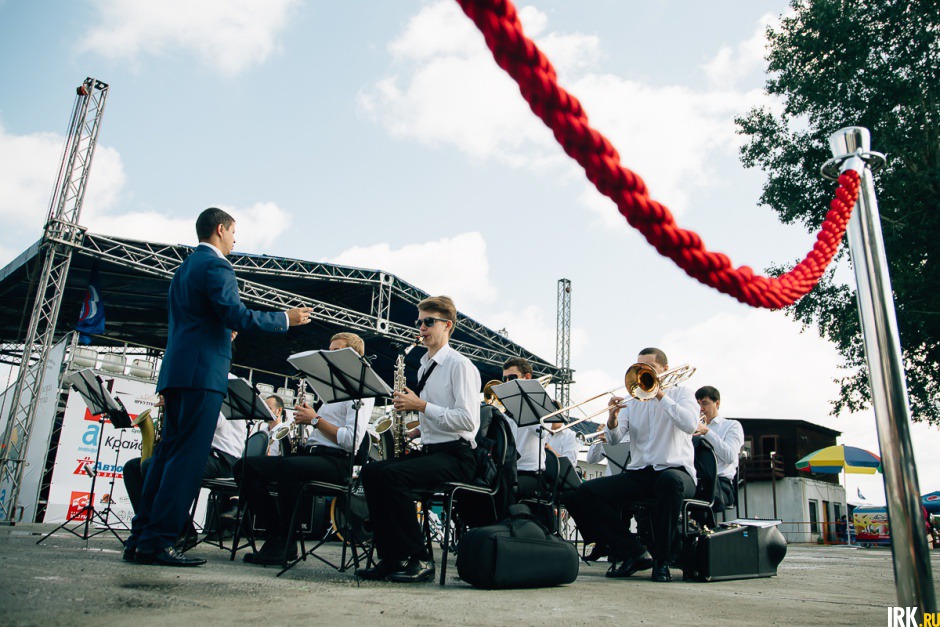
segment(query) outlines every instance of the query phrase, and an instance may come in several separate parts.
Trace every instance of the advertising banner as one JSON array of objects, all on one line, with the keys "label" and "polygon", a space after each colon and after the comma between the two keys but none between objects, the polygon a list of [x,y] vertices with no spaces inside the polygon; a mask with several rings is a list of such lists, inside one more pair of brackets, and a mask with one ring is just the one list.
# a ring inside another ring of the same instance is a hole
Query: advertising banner
[{"label": "advertising banner", "polygon": [[[123,466],[126,461],[140,456],[141,440],[139,428],[115,429],[107,419],[103,424],[91,414],[81,396],[73,390],[68,397],[58,445],[44,522],[60,523],[80,509],[91,498],[97,510],[102,513],[110,502],[113,513],[129,527],[133,511],[123,483]],[[133,421],[142,410],[153,406],[158,399],[154,392],[155,383],[101,375],[102,379],[113,397],[122,401]],[[91,478],[85,468],[98,470],[94,494],[90,494]],[[117,519],[110,517],[108,523],[117,528],[123,528]],[[100,441],[101,451],[97,467],[94,462]]]}]

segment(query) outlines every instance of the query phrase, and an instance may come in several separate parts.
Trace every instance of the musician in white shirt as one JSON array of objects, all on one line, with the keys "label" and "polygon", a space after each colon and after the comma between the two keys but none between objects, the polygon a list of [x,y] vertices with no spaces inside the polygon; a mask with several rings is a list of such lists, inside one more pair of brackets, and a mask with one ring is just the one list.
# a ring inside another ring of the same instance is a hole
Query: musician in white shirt
[{"label": "musician in white shirt", "polygon": [[[243,477],[236,467],[236,479],[243,483],[243,492],[258,524],[268,531],[268,538],[258,553],[245,555],[244,562],[266,565],[279,564],[297,557],[296,542],[288,544],[289,526],[300,488],[307,480],[341,484],[350,479],[350,458],[359,448],[366,433],[374,402],[373,398],[361,399],[361,406],[357,410],[352,400],[325,404],[317,410],[302,404],[295,408],[294,422],[311,426],[313,430],[302,455],[249,457],[245,459]],[[335,334],[331,339],[329,350],[338,350],[348,347],[364,356],[364,343],[358,335],[346,332]],[[268,488],[272,484],[276,485],[277,500],[276,504]]]},{"label": "musician in white shirt", "polygon": [[[607,574],[611,577],[627,577],[640,570],[653,569],[652,579],[659,582],[672,580],[667,564],[678,548],[678,533],[677,526],[682,500],[693,496],[695,491],[694,451],[691,437],[698,425],[698,408],[691,390],[678,386],[665,390],[659,389],[655,397],[646,402],[612,397],[605,436],[610,444],[618,444],[629,435],[631,458],[626,470],[622,473],[585,482],[577,492],[577,511],[572,512],[580,529],[609,547],[612,565]],[[645,499],[655,499],[657,504],[653,515],[654,541],[648,552],[624,522],[617,509],[622,504]],[[666,356],[660,349],[648,348],[639,352],[638,361],[650,365],[659,374],[669,369]]]},{"label": "musician in white shirt", "polygon": [[413,492],[449,481],[464,482],[472,480],[475,469],[475,461],[472,449],[480,422],[480,404],[481,380],[479,372],[472,362],[449,346],[449,340],[457,321],[456,307],[448,296],[429,297],[419,303],[417,325],[422,343],[428,350],[421,360],[416,391],[406,388],[404,392],[394,392],[395,411],[418,411],[422,449],[399,458],[370,463],[364,466],[361,474],[374,535],[374,544],[380,559],[374,567],[357,570],[357,576],[369,580],[384,580],[406,583],[428,581],[435,575],[433,556],[428,552],[415,512]]},{"label": "musician in white shirt", "polygon": [[[519,499],[534,498],[541,492],[548,495],[552,487],[541,481],[545,468],[545,458],[547,453],[543,450],[547,443],[547,432],[538,424],[523,427],[519,427],[515,420],[510,419],[509,423],[519,458],[517,464],[517,488],[516,497]],[[521,357],[512,357],[503,364],[502,381],[507,382],[517,379],[533,379],[533,369],[529,361]]]},{"label": "musician in white shirt", "polygon": [[711,444],[716,456],[720,492],[724,507],[732,507],[734,503],[734,489],[733,482],[737,472],[740,452],[744,442],[744,434],[742,426],[738,421],[723,418],[719,413],[720,401],[720,392],[712,386],[705,386],[698,389],[695,394],[696,399],[699,404],[703,421],[696,430],[694,435],[703,437]]}]

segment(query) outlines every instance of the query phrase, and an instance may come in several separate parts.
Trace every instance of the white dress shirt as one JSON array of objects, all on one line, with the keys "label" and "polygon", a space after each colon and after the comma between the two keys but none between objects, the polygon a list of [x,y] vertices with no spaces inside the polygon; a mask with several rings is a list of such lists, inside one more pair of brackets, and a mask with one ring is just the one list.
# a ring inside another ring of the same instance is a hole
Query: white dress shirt
[{"label": "white dress shirt", "polygon": [[742,426],[737,420],[724,419],[719,414],[707,425],[708,431],[703,437],[711,444],[714,449],[718,464],[718,475],[729,479],[733,479],[738,467],[740,451],[744,443],[744,435]]},{"label": "white dress shirt", "polygon": [[560,458],[564,457],[569,459],[573,466],[577,466],[578,461],[577,456],[579,446],[576,437],[571,429],[566,429],[558,432],[548,431],[549,435],[547,443],[558,456]]},{"label": "white dress shirt", "polygon": [[666,390],[664,398],[645,401],[630,399],[618,415],[618,428],[613,430],[605,428],[608,443],[619,444],[629,433],[631,460],[626,469],[635,471],[651,465],[656,471],[668,468],[684,468],[695,482],[694,450],[691,436],[698,426],[699,408],[692,391],[684,387],[673,387]]},{"label": "white dress shirt", "polygon": [[[545,467],[545,453],[541,452],[539,435],[540,425],[535,425],[519,428],[514,420],[510,419],[510,425],[514,438],[517,452],[520,456],[517,465],[517,470],[531,472],[542,471]],[[543,443],[547,440],[543,434]]]},{"label": "white dress shirt", "polygon": [[[362,404],[357,414],[352,400],[323,404],[317,412],[320,420],[325,421],[338,428],[337,435],[337,443],[335,443],[319,430],[315,428],[307,441],[307,446],[320,446],[338,448],[353,453],[357,450],[366,434],[375,400],[374,398],[366,398],[361,400]],[[353,440],[354,430],[356,437],[355,444]]]},{"label": "white dress shirt", "polygon": [[243,420],[228,420],[220,413],[215,430],[211,446],[213,448],[238,458],[242,456],[244,449],[246,433],[246,422]]},{"label": "white dress shirt", "polygon": [[[443,345],[432,358],[438,364],[428,378],[419,398],[428,402],[425,411],[418,414],[422,444],[439,444],[463,438],[475,448],[475,438],[480,422],[480,407],[479,398],[481,386],[480,373],[470,360],[447,345]],[[422,357],[418,375],[419,382],[430,365],[431,360],[426,352]]]}]

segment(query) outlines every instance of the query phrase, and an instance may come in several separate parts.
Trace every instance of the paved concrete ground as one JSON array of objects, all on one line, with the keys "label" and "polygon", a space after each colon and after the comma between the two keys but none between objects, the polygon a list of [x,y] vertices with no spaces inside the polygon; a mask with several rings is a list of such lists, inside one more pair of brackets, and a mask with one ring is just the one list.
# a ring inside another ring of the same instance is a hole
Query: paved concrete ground
[{"label": "paved concrete ground", "polygon": [[[683,583],[680,576],[671,584],[657,584],[640,575],[626,580],[607,580],[605,563],[583,567],[575,584],[551,589],[504,591],[478,591],[458,580],[451,560],[447,587],[430,584],[409,585],[363,582],[359,588],[351,574],[340,574],[313,560],[301,564],[281,578],[274,578],[277,570],[228,561],[228,554],[210,546],[199,546],[191,552],[209,560],[207,565],[189,570],[125,564],[121,559],[120,543],[108,534],[87,541],[61,532],[37,546],[36,539],[53,526],[36,524],[0,528],[0,625],[182,625],[246,624],[284,625],[296,622],[339,625],[513,624],[740,625],[778,624],[797,625],[887,625],[887,607],[896,603],[890,551],[882,549],[851,549],[840,547],[791,546],[777,577],[716,583]],[[940,550],[932,555],[933,572],[940,573]],[[328,547],[328,554],[338,555],[338,547]]]}]

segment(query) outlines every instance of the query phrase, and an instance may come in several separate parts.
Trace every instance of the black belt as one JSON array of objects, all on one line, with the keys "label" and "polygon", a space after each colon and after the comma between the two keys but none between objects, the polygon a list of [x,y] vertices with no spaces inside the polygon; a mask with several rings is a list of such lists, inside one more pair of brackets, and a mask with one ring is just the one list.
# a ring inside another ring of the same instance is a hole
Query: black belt
[{"label": "black belt", "polygon": [[344,459],[348,458],[349,454],[348,452],[338,448],[320,445],[318,446],[314,446],[308,447],[305,451],[305,455],[311,455],[333,457]]},{"label": "black belt", "polygon": [[463,439],[460,439],[447,442],[430,444],[423,444],[423,452],[430,454],[441,452],[446,452],[460,449],[460,448],[465,446],[469,447],[470,445],[469,441]]}]

